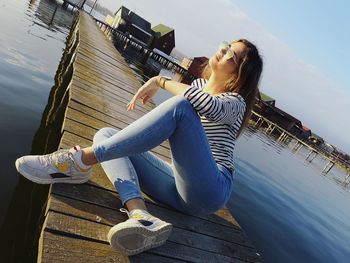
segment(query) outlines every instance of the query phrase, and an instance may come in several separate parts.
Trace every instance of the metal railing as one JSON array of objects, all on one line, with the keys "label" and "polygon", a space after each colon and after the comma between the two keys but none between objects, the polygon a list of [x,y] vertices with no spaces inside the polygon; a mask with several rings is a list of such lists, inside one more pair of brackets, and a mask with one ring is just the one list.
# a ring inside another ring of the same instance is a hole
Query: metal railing
[{"label": "metal railing", "polygon": [[160,54],[155,52],[151,49],[145,44],[142,44],[142,42],[135,39],[112,27],[108,24],[98,19],[94,18],[97,24],[104,33],[108,36],[114,35],[114,38],[122,43],[126,44],[131,45],[146,56],[153,59],[168,69],[172,69],[190,81],[194,81],[197,77],[188,72],[188,70],[175,62],[170,60],[164,56]]}]

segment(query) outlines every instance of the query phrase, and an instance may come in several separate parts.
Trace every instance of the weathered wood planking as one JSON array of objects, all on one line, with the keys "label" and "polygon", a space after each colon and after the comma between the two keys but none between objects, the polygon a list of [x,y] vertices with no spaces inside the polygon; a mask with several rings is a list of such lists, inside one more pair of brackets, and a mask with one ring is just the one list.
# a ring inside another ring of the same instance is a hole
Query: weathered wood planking
[{"label": "weathered wood planking", "polygon": [[[51,186],[47,207],[45,222],[40,236],[38,262],[235,262],[239,263],[248,262],[262,262],[261,258],[257,255],[255,249],[242,229],[226,208],[221,209],[214,214],[206,216],[190,216],[175,210],[164,204],[158,202],[145,194],[147,206],[152,214],[172,223],[174,227],[171,236],[165,245],[128,258],[113,250],[109,245],[106,235],[112,226],[127,219],[125,214],[119,212],[121,202],[115,188],[106,176],[100,164],[93,167],[93,174],[88,183],[80,185],[71,185],[57,184]],[[75,51],[70,79],[68,87],[69,93],[62,130],[60,148],[68,148],[75,144],[79,144],[83,147],[91,145],[93,137],[97,130],[107,126],[122,129],[152,109],[154,104],[141,105],[131,112],[126,112],[126,105],[140,85],[132,71],[110,41],[103,34],[96,25],[92,18],[85,13],[81,12],[77,24],[77,31],[78,44]],[[166,161],[170,161],[169,143],[165,142],[151,151]]]}]

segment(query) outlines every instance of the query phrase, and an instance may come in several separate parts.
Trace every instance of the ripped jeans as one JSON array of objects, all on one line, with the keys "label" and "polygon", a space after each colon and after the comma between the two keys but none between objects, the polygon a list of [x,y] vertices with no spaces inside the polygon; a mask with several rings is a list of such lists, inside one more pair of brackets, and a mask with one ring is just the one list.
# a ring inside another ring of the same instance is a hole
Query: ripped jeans
[{"label": "ripped jeans", "polygon": [[[181,96],[174,96],[152,110],[120,131],[112,128],[104,128],[98,131],[94,137],[93,149],[97,159],[102,166],[106,174],[117,190],[124,205],[129,200],[135,198],[143,198],[140,188],[148,195],[180,211],[190,214],[209,214],[213,213],[225,205],[229,198],[232,190],[233,178],[232,172],[223,166],[215,162],[204,130],[199,117],[187,99]],[[149,151],[168,139],[169,139],[172,163],[167,163]]]}]

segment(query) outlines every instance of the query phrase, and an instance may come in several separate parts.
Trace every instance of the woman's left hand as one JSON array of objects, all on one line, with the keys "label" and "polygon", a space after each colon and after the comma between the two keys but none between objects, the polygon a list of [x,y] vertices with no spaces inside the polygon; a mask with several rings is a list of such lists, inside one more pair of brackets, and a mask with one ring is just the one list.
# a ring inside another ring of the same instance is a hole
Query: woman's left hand
[{"label": "woman's left hand", "polygon": [[127,111],[133,110],[138,99],[140,99],[142,100],[142,104],[145,104],[156,94],[160,87],[159,88],[158,81],[158,76],[150,78],[141,88],[140,87],[134,96],[131,100],[127,105]]}]

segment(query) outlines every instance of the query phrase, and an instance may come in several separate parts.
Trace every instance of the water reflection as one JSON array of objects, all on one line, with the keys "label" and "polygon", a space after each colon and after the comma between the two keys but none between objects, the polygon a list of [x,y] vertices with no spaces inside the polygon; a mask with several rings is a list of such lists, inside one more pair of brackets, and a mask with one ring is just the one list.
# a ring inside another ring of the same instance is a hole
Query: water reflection
[{"label": "water reflection", "polygon": [[[57,67],[64,48],[66,37],[73,19],[72,11],[63,8],[54,1],[45,0],[24,2],[5,0],[0,11],[0,36],[2,40],[0,44],[0,91],[2,95],[0,99],[0,122],[1,126],[0,135],[0,143],[6,149],[1,156],[1,174],[0,181],[1,199],[0,210],[1,262],[34,262],[36,257],[36,244],[32,241],[38,239],[36,231],[41,222],[40,216],[46,197],[48,187],[34,184],[23,178],[15,171],[14,160],[19,156],[30,153],[39,154],[56,149],[58,144],[57,140],[58,122],[48,122],[47,120],[54,101],[58,101],[54,77],[61,69]],[[59,115],[52,119],[59,120]]]},{"label": "water reflection", "polygon": [[65,8],[54,0],[41,0],[38,5],[35,14],[36,18],[43,22],[46,28],[51,31],[61,31],[63,28],[70,29],[70,25],[73,13],[73,9],[69,8]]}]

